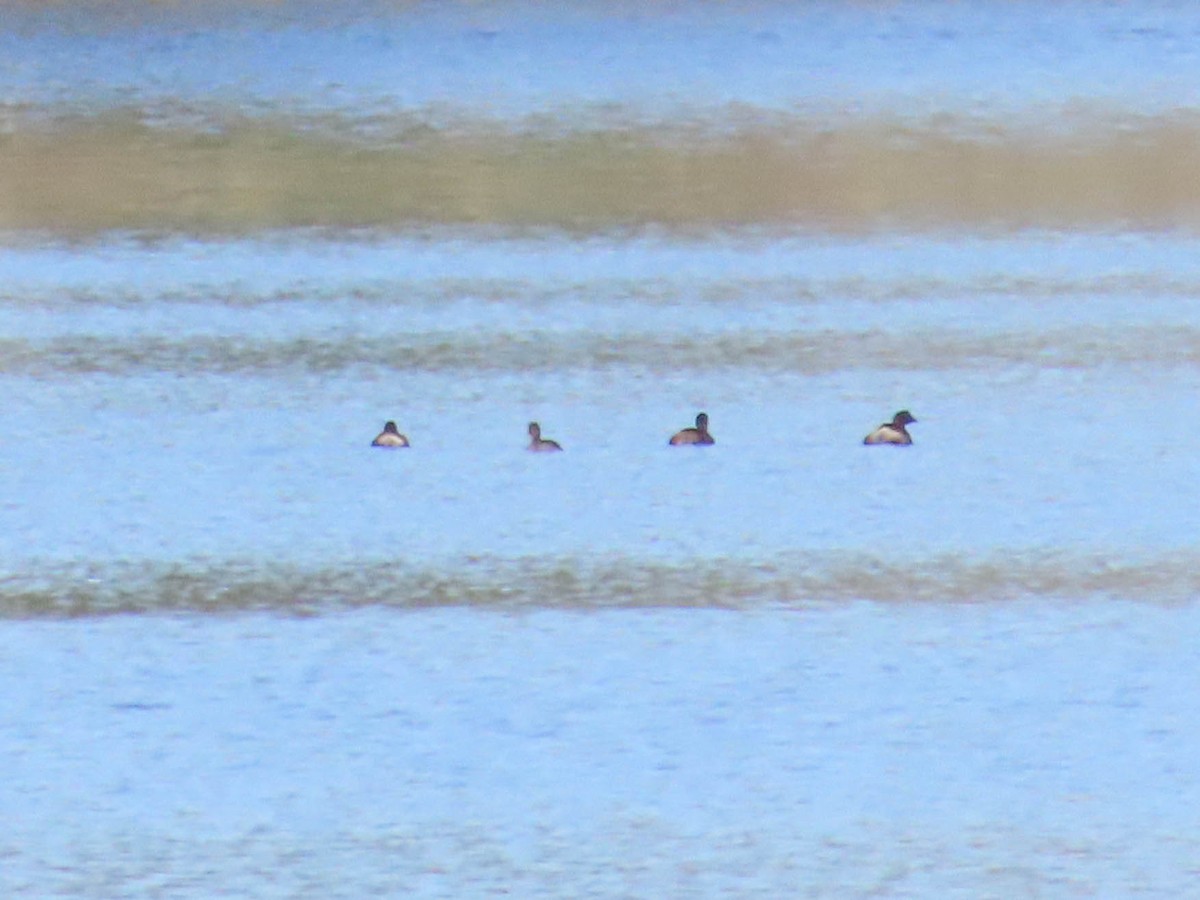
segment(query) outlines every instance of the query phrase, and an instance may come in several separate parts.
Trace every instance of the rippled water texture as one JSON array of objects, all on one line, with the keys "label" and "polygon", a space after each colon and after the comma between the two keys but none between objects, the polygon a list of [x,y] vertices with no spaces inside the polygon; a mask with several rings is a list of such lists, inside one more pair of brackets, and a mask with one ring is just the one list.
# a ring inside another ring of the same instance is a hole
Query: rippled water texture
[{"label": "rippled water texture", "polygon": [[[1200,9],[1180,3],[455,3],[77,2],[0,2],[0,869],[3,896],[907,896],[1186,896],[1195,879],[1200,714],[1189,677],[1197,668],[1196,426],[1200,385]],[[863,436],[904,408],[915,416],[910,447],[863,447]],[[667,443],[705,411],[716,445],[673,448]],[[389,419],[411,440],[407,450],[369,446]],[[526,453],[531,421],[566,452]]]},{"label": "rippled water texture", "polygon": [[[1193,453],[1180,432],[1194,415],[1200,274],[1186,237],[1031,235],[977,238],[553,237],[367,235],[357,241],[303,233],[224,241],[178,239],[9,248],[0,371],[12,387],[5,415],[11,484],[0,541],[12,575],[2,589],[13,611],[218,608],[222,603],[279,608],[310,578],[303,602],[418,604],[512,598],[517,605],[742,605],[749,601],[796,603],[825,597],[981,599],[1029,591],[1051,597],[1124,593],[1177,598],[1190,590]],[[900,407],[916,413],[914,448],[862,448],[862,435]],[[702,409],[710,414],[716,447],[681,452],[665,442]],[[554,460],[524,454],[525,423],[536,420],[569,451]],[[386,419],[398,420],[413,449],[389,454],[366,446]],[[86,569],[95,573],[60,603],[53,596]]]},{"label": "rippled water texture", "polygon": [[581,4],[565,10],[519,4],[359,4],[337,6],[233,4],[5,4],[10,20],[2,41],[0,227],[83,233],[120,229],[237,233],[265,228],[480,224],[601,231],[653,224],[676,229],[757,226],[853,231],[965,228],[1194,228],[1198,221],[1195,11],[1181,5],[1019,4],[708,4],[647,10],[624,4]]}]

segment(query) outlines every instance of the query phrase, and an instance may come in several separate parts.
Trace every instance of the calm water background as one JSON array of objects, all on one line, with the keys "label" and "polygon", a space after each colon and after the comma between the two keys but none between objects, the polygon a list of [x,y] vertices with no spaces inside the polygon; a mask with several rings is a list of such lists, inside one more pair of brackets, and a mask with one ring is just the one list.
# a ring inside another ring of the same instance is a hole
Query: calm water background
[{"label": "calm water background", "polygon": [[[578,4],[211,4],[0,5],[0,647],[0,887],[13,894],[212,896],[519,895],[1183,896],[1196,878],[1198,823],[1196,453],[1200,367],[1200,12],[1188,4]],[[913,448],[862,448],[861,436],[901,407],[916,414]],[[707,410],[717,446],[672,451],[666,439]],[[375,452],[367,445],[388,418],[412,439],[411,451]],[[525,454],[525,423],[536,419],[567,453]]]}]

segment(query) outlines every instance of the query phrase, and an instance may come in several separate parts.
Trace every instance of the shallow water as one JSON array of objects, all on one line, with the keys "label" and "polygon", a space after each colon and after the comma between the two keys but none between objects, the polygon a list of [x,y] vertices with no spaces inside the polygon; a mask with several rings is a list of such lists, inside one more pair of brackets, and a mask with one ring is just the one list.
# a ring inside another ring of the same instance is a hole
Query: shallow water
[{"label": "shallow water", "polygon": [[448,223],[593,231],[660,225],[678,229],[763,226],[843,231],[1000,228],[1197,228],[1197,32],[1200,16],[1188,3],[949,4],[755,3],[643,8],[619,3],[583,3],[561,10],[520,3],[470,4],[347,3],[338,5],[221,3],[200,4],[6,4],[8,24],[0,38],[0,119],[6,165],[0,170],[0,227],[88,234],[116,229],[233,233],[291,227],[434,227]]},{"label": "shallow water", "polygon": [[0,887],[13,894],[236,896],[459,896],[506,892],[537,896],[661,895],[754,896],[1045,896],[1186,895],[1195,876],[1197,795],[1194,691],[1178,677],[1196,666],[1196,606],[1167,609],[1139,603],[1066,604],[1041,600],[1004,605],[823,604],[798,613],[672,610],[575,614],[545,609],[515,617],[461,609],[395,613],[380,609],[300,620],[265,617],[126,617],[78,623],[6,623],[0,662],[8,689],[0,699],[3,808],[16,811],[0,838]]},{"label": "shallow water", "polygon": [[[1195,707],[1186,689],[1200,580],[1194,532],[1200,340],[1194,8],[1175,4],[723,4],[719,6],[291,4],[4,4],[0,38],[0,634],[1,887],[13,894],[240,896],[411,894],[954,896],[1184,895],[1195,873]],[[861,437],[902,407],[916,414],[912,448],[863,448]],[[666,439],[707,411],[716,446],[673,449]],[[413,441],[403,452],[368,446],[389,418]],[[524,453],[530,420],[567,452]]]},{"label": "shallow water", "polygon": [[[843,596],[884,599],[910,592],[947,599],[1038,593],[1190,593],[1193,453],[1178,431],[1195,412],[1197,277],[1189,240],[1139,236],[857,239],[498,238],[383,238],[352,244],[304,234],[265,239],[10,248],[2,375],[11,386],[6,429],[11,471],[21,482],[0,513],[10,610],[55,609],[53,586],[91,572],[71,602],[99,610],[188,606],[160,586],[169,571],[191,580],[204,609],[230,578],[265,605],[286,607],[304,577],[326,584],[346,603],[386,595],[424,605],[424,592],[392,589],[435,582],[446,602],[485,595],[556,605],[552,584],[565,570],[598,605],[705,603],[688,570],[719,572],[711,606],[760,592],[774,603]],[[862,435],[899,407],[915,410],[914,448],[861,448]],[[683,453],[665,442],[701,408],[710,413],[717,446]],[[569,452],[551,459],[522,453],[526,421],[538,420]],[[414,448],[393,454],[366,446],[386,418],[397,419]]]}]

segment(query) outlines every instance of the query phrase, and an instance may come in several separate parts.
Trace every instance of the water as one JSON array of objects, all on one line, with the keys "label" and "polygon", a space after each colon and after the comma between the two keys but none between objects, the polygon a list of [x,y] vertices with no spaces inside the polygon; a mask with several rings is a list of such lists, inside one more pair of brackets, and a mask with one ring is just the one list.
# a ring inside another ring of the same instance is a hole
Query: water
[{"label": "water", "polygon": [[5,630],[4,683],[0,712],[16,733],[2,744],[6,806],[36,813],[11,820],[0,837],[0,885],[10,894],[242,896],[473,896],[502,891],[535,896],[649,896],[663,891],[716,896],[869,896],[1186,895],[1194,878],[1197,733],[1180,715],[1195,704],[1179,674],[1196,666],[1197,610],[1115,602],[1081,611],[1041,600],[1005,605],[832,604],[798,614],[680,610],[572,614],[549,609],[507,618],[458,609],[397,614],[377,609],[311,619],[122,617],[78,623],[26,622]]},{"label": "water", "polygon": [[[14,894],[245,896],[474,895],[504,888],[527,895],[1182,895],[1195,871],[1195,707],[1180,675],[1194,668],[1197,464],[1189,442],[1200,378],[1200,263],[1196,263],[1197,11],[1174,4],[724,4],[719,6],[302,4],[7,4],[0,29],[0,664],[7,676],[0,718],[1,887]],[[862,436],[901,407],[916,414],[912,448],[863,448]],[[706,410],[717,445],[674,450],[666,439]],[[565,454],[525,454],[526,423],[537,420]],[[403,452],[368,447],[388,418],[413,441]]]}]

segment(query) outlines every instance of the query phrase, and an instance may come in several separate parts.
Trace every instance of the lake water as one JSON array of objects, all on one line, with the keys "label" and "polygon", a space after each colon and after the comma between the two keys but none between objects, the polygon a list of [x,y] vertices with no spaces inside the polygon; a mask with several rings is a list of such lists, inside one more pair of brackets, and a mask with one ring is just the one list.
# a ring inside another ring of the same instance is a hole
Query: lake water
[{"label": "lake water", "polygon": [[[0,889],[25,896],[831,896],[1184,896],[1197,876],[1199,558],[1193,428],[1200,419],[1200,9],[1173,3],[668,4],[211,3],[13,3],[0,6],[0,663]],[[862,447],[863,435],[904,407],[916,416],[913,447]],[[709,414],[715,447],[666,446],[701,410]],[[386,419],[410,437],[408,451],[369,447]],[[525,453],[530,420],[567,452]]]}]

